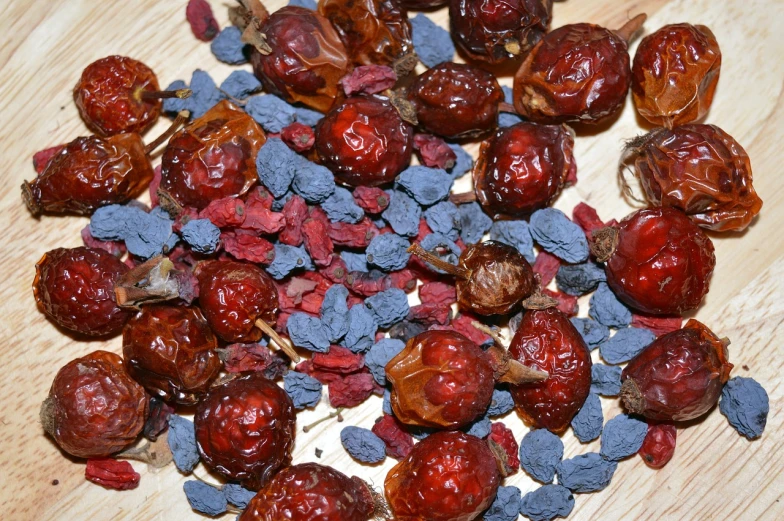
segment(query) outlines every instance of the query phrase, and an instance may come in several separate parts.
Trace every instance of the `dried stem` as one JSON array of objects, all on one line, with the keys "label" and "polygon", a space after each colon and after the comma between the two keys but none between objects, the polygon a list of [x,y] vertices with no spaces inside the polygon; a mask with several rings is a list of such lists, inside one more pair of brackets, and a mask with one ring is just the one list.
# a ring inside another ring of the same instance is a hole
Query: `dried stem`
[{"label": "dried stem", "polygon": [[495,343],[488,351],[488,353],[493,358],[498,368],[496,372],[497,381],[505,383],[518,384],[540,382],[546,380],[550,375],[546,372],[530,367],[524,365],[510,356],[505,348],[503,340],[497,332],[483,324],[474,320],[472,324],[476,329],[492,337]]},{"label": "dried stem", "polygon": [[449,194],[449,201],[457,205],[478,201],[475,192],[463,192],[465,193],[453,194]]},{"label": "dried stem", "polygon": [[627,22],[619,29],[614,31],[617,35],[628,43],[633,37],[642,27],[647,18],[646,13],[641,13],[636,16]]},{"label": "dried stem", "polygon": [[261,319],[257,319],[255,322],[256,326],[269,336],[270,340],[292,360],[294,363],[301,361],[299,356],[291,345],[280,337],[278,334],[271,326]]},{"label": "dried stem", "polygon": [[192,94],[192,90],[188,88],[182,88],[184,89],[156,91],[149,91],[140,89],[135,97],[140,100],[145,100],[168,99],[172,98],[185,99],[189,98]]},{"label": "dried stem", "polygon": [[409,247],[407,251],[415,255],[426,262],[447,273],[465,280],[468,280],[470,276],[470,271],[458,266],[445,261],[434,254],[426,250],[416,243],[414,243]]},{"label": "dried stem", "polygon": [[190,113],[187,109],[179,112],[176,118],[167,130],[157,138],[147,145],[145,147],[145,152],[148,156],[159,146],[171,137],[187,120],[190,116]]},{"label": "dried stem", "polygon": [[303,432],[307,433],[313,428],[319,424],[332,418],[338,417],[338,423],[343,421],[341,414],[344,409],[343,407],[337,409],[333,412],[326,416],[310,424],[303,427]]}]

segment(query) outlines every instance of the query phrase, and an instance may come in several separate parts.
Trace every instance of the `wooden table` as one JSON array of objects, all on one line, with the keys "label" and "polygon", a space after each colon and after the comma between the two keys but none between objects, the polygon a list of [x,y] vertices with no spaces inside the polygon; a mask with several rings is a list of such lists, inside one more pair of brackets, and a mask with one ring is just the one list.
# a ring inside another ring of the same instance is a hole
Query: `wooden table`
[{"label": "wooden table", "polygon": [[[0,289],[0,313],[4,359],[0,396],[0,518],[6,520],[199,519],[190,509],[181,488],[186,478],[172,466],[156,472],[134,463],[142,478],[138,490],[119,493],[85,482],[83,462],[67,458],[41,430],[37,411],[59,366],[99,347],[120,352],[120,338],[82,343],[62,334],[36,310],[31,290],[35,262],[45,251],[60,246],[77,247],[86,218],[32,218],[20,200],[20,182],[35,177],[30,158],[35,151],[87,134],[72,101],[71,90],[85,65],[109,54],[125,54],[142,60],[156,70],[162,86],[179,77],[188,80],[194,67],[208,70],[219,83],[231,70],[213,59],[208,45],[194,39],[184,19],[185,0],[142,0],[109,2],[105,0],[6,0],[0,8],[0,66],[1,155],[5,181],[1,204],[2,234],[1,265],[8,273]],[[784,367],[784,244],[784,184],[781,180],[784,57],[784,3],[780,0],[571,0],[555,4],[554,27],[573,22],[588,21],[612,27],[619,26],[631,15],[647,11],[646,33],[666,24],[685,21],[709,25],[720,43],[723,55],[721,78],[708,122],[719,125],[742,143],[752,159],[756,188],[766,203],[759,218],[745,233],[714,236],[717,263],[710,295],[695,316],[732,341],[730,355],[735,375],[752,375],[767,389],[772,403],[767,429],[761,439],[751,443],[737,434],[716,409],[703,420],[679,431],[675,459],[661,471],[649,470],[637,456],[621,463],[610,487],[601,493],[578,495],[571,519],[784,519],[783,390],[780,375]],[[562,194],[555,206],[568,211],[581,199],[597,207],[602,218],[621,218],[631,210],[620,198],[615,173],[622,141],[643,131],[630,101],[619,119],[606,129],[578,136],[575,150],[580,182]],[[345,412],[345,423],[324,423],[307,434],[298,433],[294,462],[319,461],[381,485],[393,460],[372,467],[355,464],[338,444],[341,426],[351,424],[369,427],[380,413],[380,400],[375,397],[361,407]],[[582,446],[570,432],[563,436],[567,457],[599,449],[598,441]],[[525,492],[537,486],[522,472],[506,480]],[[513,412],[504,419],[519,440],[526,430]],[[317,410],[300,413],[301,426],[329,410],[323,402]],[[619,412],[616,400],[602,400],[606,419]],[[228,24],[223,2],[211,1],[222,26]],[[430,15],[445,24],[446,10]],[[271,10],[283,4],[282,0],[268,1]],[[313,452],[317,446],[324,451],[319,460]],[[162,120],[149,136],[166,126]],[[587,312],[587,302],[581,302],[581,315]],[[196,472],[208,475],[202,465]]]}]

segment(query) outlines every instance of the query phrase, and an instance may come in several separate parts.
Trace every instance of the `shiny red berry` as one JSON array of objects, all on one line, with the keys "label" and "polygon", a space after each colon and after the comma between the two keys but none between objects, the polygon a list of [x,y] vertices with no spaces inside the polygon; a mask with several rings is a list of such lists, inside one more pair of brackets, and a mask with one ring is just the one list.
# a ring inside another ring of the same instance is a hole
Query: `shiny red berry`
[{"label": "shiny red berry", "polygon": [[674,425],[669,424],[649,423],[646,436],[638,453],[649,468],[659,469],[666,465],[672,458],[674,454],[676,446],[677,432]]}]

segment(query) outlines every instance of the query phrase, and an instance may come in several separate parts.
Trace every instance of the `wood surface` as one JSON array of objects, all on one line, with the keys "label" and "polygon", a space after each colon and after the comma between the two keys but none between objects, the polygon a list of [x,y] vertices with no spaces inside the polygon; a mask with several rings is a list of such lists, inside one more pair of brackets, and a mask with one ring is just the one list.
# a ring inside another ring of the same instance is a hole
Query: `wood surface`
[{"label": "wood surface", "polygon": [[[35,151],[87,134],[73,103],[71,90],[86,64],[113,53],[139,58],[156,71],[162,86],[177,78],[188,80],[193,68],[207,69],[219,83],[232,69],[215,61],[207,44],[195,40],[185,21],[185,0],[6,0],[0,4],[0,112],[3,116],[0,137],[4,185],[0,213],[2,222],[0,323],[2,327],[3,376],[0,389],[0,520],[173,520],[200,519],[189,507],[181,488],[186,478],[172,466],[156,472],[134,463],[141,476],[140,488],[126,492],[109,491],[85,481],[83,462],[66,457],[44,433],[38,421],[38,409],[58,368],[69,360],[100,348],[120,352],[120,338],[90,342],[78,341],[62,333],[37,311],[31,289],[35,262],[48,249],[81,245],[79,232],[88,219],[74,217],[33,219],[21,202],[19,185],[35,175],[30,159]],[[686,21],[710,26],[723,50],[721,78],[708,122],[721,126],[744,146],[752,159],[755,187],[765,203],[760,216],[745,233],[714,236],[717,264],[709,297],[695,315],[722,336],[729,336],[733,375],[752,375],[767,389],[772,403],[767,429],[761,439],[751,443],[736,433],[716,409],[701,421],[679,431],[675,458],[662,471],[649,470],[637,456],[621,463],[610,487],[600,493],[577,495],[572,520],[619,519],[784,519],[784,459],[781,373],[784,368],[784,235],[784,184],[781,180],[784,57],[784,3],[780,0],[571,0],[555,4],[553,27],[583,20],[614,27],[640,12],[647,12],[646,34],[667,23]],[[645,131],[629,99],[621,116],[609,126],[579,131],[575,149],[580,182],[562,194],[555,205],[568,212],[581,199],[597,207],[602,218],[621,218],[632,209],[620,198],[615,173],[622,141]],[[353,462],[338,443],[342,425],[371,426],[381,410],[381,400],[374,397],[360,407],[344,412],[345,423],[326,422],[305,435],[300,427],[329,411],[327,403],[300,415],[294,462],[319,461],[382,486],[393,459],[374,467]],[[563,436],[566,457],[600,449],[598,440],[582,446],[569,431]],[[505,481],[525,492],[538,486],[521,471]],[[527,430],[513,412],[502,420],[512,427],[519,441]],[[210,0],[222,26],[227,25],[226,2]],[[602,399],[606,420],[619,412],[617,400]],[[429,15],[443,25],[447,20],[446,9]],[[166,124],[162,120],[148,135],[155,136]],[[283,0],[266,2],[272,12]],[[463,178],[457,190],[468,190],[468,180]],[[207,478],[208,472],[201,464],[195,472]],[[586,315],[587,303],[582,299],[580,315]],[[324,451],[320,459],[313,454],[317,447]]]}]

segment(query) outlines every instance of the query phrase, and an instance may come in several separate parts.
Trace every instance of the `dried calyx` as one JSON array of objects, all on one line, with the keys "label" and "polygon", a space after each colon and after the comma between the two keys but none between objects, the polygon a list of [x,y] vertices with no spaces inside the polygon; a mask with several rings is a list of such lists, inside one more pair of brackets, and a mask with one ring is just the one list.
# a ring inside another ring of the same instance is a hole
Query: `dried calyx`
[{"label": "dried calyx", "polygon": [[139,265],[123,275],[116,281],[114,290],[117,304],[121,307],[138,309],[142,304],[151,304],[179,298],[179,283],[175,275],[174,265],[167,257],[157,256]]},{"label": "dried calyx", "polygon": [[269,13],[259,0],[238,0],[240,6],[234,6],[229,8],[229,15],[231,23],[237,27],[242,31],[241,41],[252,46],[260,53],[264,55],[269,55],[273,50],[266,41],[266,37],[260,30],[261,26],[269,17]]},{"label": "dried calyx", "polygon": [[610,226],[592,232],[592,239],[589,244],[591,252],[599,262],[606,262],[613,254],[618,247],[619,239],[619,230],[615,227]]},{"label": "dried calyx", "polygon": [[614,32],[619,37],[628,43],[641,29],[648,16],[644,13],[642,13],[637,15],[626,23],[620,28],[612,32]]}]

